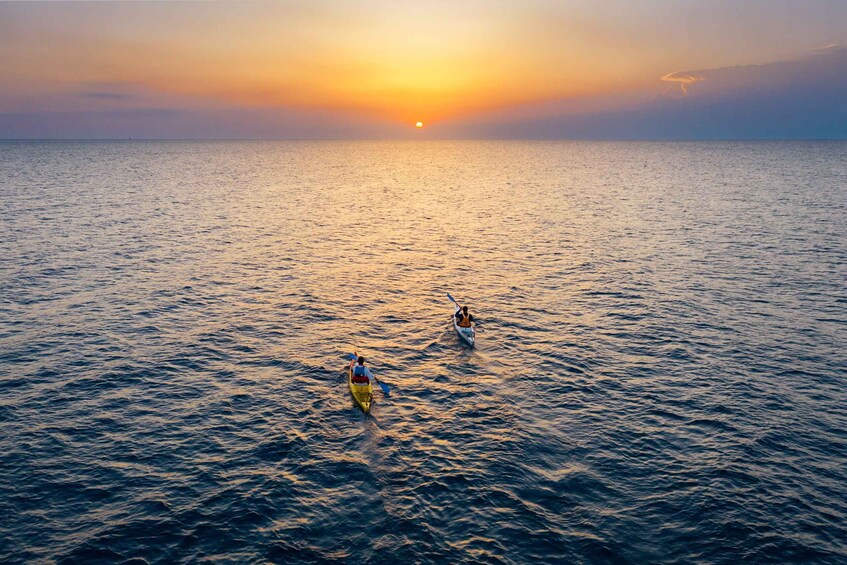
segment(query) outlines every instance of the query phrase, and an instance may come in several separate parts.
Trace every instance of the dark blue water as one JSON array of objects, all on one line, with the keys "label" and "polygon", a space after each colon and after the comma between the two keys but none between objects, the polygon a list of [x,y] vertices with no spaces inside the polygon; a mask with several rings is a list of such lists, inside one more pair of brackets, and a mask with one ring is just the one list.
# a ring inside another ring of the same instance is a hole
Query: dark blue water
[{"label": "dark blue water", "polygon": [[[807,562],[847,562],[847,143],[132,143],[0,143],[0,561],[133,562],[550,562]],[[345,385],[344,355],[357,348],[391,390],[366,417],[354,405]],[[478,346],[470,351],[453,333],[446,291],[468,305],[479,321]]]}]

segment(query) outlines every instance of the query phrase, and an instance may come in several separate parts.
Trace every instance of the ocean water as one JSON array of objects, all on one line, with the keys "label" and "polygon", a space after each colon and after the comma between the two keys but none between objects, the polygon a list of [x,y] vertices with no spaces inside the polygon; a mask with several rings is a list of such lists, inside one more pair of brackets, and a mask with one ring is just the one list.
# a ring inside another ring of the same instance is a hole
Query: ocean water
[{"label": "ocean water", "polygon": [[[847,548],[847,143],[249,142],[29,142],[0,144],[0,562],[318,562],[375,563],[846,562]],[[355,407],[345,384],[345,355],[356,349],[392,391],[366,416]],[[452,330],[447,291],[469,307],[480,323],[476,349],[465,347]]]}]

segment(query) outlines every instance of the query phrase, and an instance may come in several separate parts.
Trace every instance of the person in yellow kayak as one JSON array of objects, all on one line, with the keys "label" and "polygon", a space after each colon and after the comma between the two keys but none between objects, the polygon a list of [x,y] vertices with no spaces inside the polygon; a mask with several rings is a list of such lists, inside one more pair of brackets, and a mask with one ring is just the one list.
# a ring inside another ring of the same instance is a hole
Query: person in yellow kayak
[{"label": "person in yellow kayak", "polygon": [[353,371],[351,379],[353,383],[360,384],[368,384],[374,377],[369,368],[365,367],[365,359],[363,356],[359,356],[357,360],[350,362],[352,363],[356,362],[357,364],[353,367]]},{"label": "person in yellow kayak", "polygon": [[456,320],[458,326],[464,328],[471,328],[474,321],[473,315],[469,314],[468,307],[464,305],[460,310],[455,313]]}]

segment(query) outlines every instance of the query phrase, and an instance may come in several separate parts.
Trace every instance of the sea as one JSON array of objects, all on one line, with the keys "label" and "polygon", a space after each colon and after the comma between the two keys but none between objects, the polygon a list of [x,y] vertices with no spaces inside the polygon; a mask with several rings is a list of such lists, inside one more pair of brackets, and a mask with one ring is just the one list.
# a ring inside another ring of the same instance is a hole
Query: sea
[{"label": "sea", "polygon": [[[0,563],[847,563],[847,142],[245,141],[0,142]],[[391,394],[377,393],[367,416],[353,403],[346,380],[347,357],[357,351]],[[477,321],[477,346],[466,347],[452,327],[450,293]]]}]

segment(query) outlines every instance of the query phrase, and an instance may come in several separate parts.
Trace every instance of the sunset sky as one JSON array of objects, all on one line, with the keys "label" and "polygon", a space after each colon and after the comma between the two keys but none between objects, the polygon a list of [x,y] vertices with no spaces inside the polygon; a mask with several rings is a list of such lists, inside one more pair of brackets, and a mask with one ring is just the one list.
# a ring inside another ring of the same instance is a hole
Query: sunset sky
[{"label": "sunset sky", "polygon": [[0,138],[557,138],[602,139],[847,138],[847,1],[726,1],[523,1],[333,2],[305,1],[0,3]]}]

